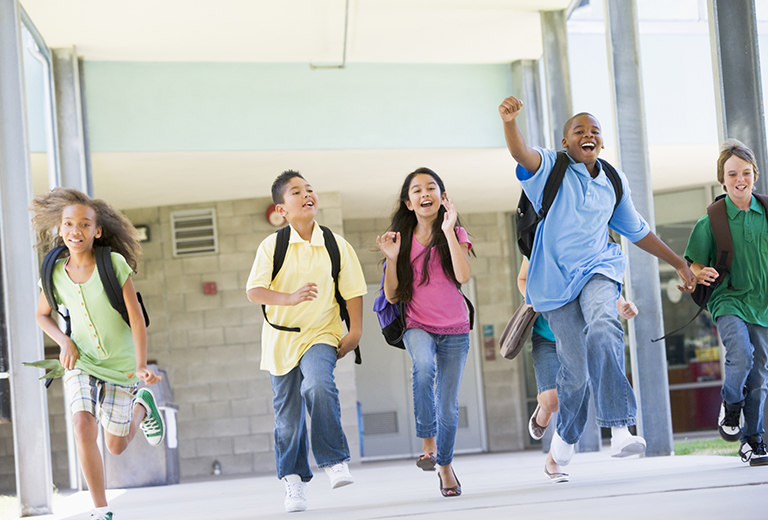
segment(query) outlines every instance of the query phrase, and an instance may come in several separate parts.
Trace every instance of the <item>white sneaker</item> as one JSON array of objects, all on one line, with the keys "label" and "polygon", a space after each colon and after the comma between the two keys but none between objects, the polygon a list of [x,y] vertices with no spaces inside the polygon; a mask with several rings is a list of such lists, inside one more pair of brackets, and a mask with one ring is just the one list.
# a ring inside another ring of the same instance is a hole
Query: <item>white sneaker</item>
[{"label": "white sneaker", "polygon": [[550,452],[555,463],[561,466],[565,466],[569,464],[575,451],[575,445],[566,443],[555,430],[550,445]]},{"label": "white sneaker", "polygon": [[630,435],[617,440],[611,437],[611,457],[620,458],[644,454],[646,449],[646,442],[642,437]]},{"label": "white sneaker", "polygon": [[307,510],[306,487],[306,483],[302,481],[301,477],[296,474],[286,475],[283,479],[285,490],[284,506],[286,512],[299,512]]},{"label": "white sneaker", "polygon": [[354,480],[350,473],[346,462],[343,462],[324,468],[329,477],[332,489],[334,489],[354,483]]}]

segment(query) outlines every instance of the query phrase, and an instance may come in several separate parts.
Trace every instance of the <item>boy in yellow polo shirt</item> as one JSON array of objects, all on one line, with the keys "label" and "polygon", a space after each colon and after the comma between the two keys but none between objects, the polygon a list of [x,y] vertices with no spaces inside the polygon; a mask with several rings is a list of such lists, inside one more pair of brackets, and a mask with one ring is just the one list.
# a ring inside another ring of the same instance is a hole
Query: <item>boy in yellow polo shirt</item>
[{"label": "boy in yellow polo shirt", "polygon": [[[346,302],[350,320],[349,332],[344,334],[331,271],[331,262],[320,227],[315,220],[319,200],[311,185],[297,172],[288,170],[278,176],[272,186],[272,196],[277,211],[290,225],[290,237],[283,264],[273,281],[272,274],[277,233],[273,233],[260,244],[247,283],[247,296],[251,302],[266,306],[266,318],[262,331],[261,369],[269,371],[273,390],[273,404],[275,412],[275,448],[277,475],[285,484],[285,509],[289,512],[306,510],[305,486],[312,478],[308,457],[308,438],[304,413],[310,416],[312,450],[318,466],[325,469],[334,489],[354,482],[347,465],[350,458],[349,448],[341,424],[339,399],[333,373],[337,361],[357,346],[362,335],[362,297],[367,291],[362,269],[353,248],[341,237],[334,234],[340,252],[339,292]],[[300,329],[296,331],[280,330],[273,325]]]}]

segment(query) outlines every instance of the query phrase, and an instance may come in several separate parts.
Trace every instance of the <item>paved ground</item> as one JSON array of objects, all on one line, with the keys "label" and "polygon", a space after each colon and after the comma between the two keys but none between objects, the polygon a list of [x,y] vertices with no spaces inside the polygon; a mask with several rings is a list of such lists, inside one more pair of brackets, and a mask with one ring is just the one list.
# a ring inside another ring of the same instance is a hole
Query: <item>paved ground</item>
[{"label": "paved ground", "polygon": [[[531,519],[542,517],[549,520],[566,519],[615,520],[638,519],[721,519],[757,520],[768,519],[768,467],[748,467],[737,457],[711,456],[683,456],[612,459],[604,452],[577,454],[566,469],[571,475],[571,483],[551,484],[543,474],[544,455],[535,451],[512,453],[456,456],[454,467],[463,487],[463,496],[445,499],[439,494],[436,474],[419,471],[412,460],[356,464],[351,467],[356,484],[331,491],[326,476],[318,472],[309,486],[309,509],[302,513],[283,513],[282,484],[273,476],[226,478],[156,487],[109,490],[109,498],[117,520],[237,520],[274,518],[354,520],[375,519]],[[86,520],[91,505],[86,491],[55,498],[54,514],[34,517],[41,520]]]}]

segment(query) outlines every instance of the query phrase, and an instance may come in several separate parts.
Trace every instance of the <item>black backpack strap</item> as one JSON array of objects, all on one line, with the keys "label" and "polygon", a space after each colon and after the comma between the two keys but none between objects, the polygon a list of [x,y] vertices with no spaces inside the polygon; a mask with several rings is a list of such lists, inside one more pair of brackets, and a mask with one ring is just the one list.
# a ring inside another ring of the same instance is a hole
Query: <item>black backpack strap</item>
[{"label": "black backpack strap", "polygon": [[57,312],[65,321],[65,333],[70,336],[71,330],[71,324],[69,315],[61,312],[55,298],[53,283],[53,270],[57,260],[63,251],[67,250],[66,246],[61,245],[49,250],[46,254],[41,265],[40,271],[40,275],[43,292],[49,305],[52,310]]},{"label": "black backpack strap", "polygon": [[111,305],[122,317],[126,323],[130,324],[129,318],[122,292],[122,287],[117,279],[111,259],[111,248],[106,246],[96,246],[94,249],[97,268],[100,279]]},{"label": "black backpack strap", "polygon": [[623,196],[623,186],[619,174],[611,164],[602,159],[598,159],[600,162],[606,174],[614,189],[615,197],[615,202],[613,210],[614,212],[619,204]]},{"label": "black backpack strap", "polygon": [[[337,242],[331,230],[324,226],[320,226],[323,233],[325,245],[331,260],[331,274],[334,282],[335,298],[339,306],[341,319],[345,324],[348,331],[350,326],[350,320],[346,302],[339,292],[338,285],[338,279],[340,271],[340,253]],[[355,346],[355,363],[360,365],[362,361],[359,346]]]},{"label": "black backpack strap", "polygon": [[[272,279],[273,281],[283,265],[289,242],[291,229],[290,226],[286,226],[276,231],[277,239],[276,237],[275,249],[273,257],[273,268],[271,281]],[[262,304],[261,306],[265,320],[269,325],[278,330],[289,332],[300,332],[300,328],[296,327],[287,327],[273,324],[268,320],[266,312],[266,306]]]},{"label": "black backpack strap", "polygon": [[566,171],[570,161],[566,153],[561,151],[557,153],[557,158],[544,187],[541,207],[538,213],[540,220],[544,218],[548,212],[560,188]]}]

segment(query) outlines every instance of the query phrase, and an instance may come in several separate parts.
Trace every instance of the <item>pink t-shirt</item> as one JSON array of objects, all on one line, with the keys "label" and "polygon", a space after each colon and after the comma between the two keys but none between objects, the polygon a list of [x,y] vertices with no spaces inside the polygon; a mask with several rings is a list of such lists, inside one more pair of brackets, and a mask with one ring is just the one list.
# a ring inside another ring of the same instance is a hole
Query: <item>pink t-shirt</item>
[{"label": "pink t-shirt", "polygon": [[[432,248],[428,265],[430,275],[428,283],[420,285],[423,274],[423,262],[427,249],[417,241],[415,236],[412,240],[411,254],[410,258],[413,271],[413,291],[412,300],[406,305],[406,328],[418,328],[437,334],[457,334],[470,332],[468,312],[463,296],[452,280],[447,277],[442,268],[436,248]],[[459,244],[466,243],[471,250],[472,246],[465,229],[461,227],[455,227]]]}]

